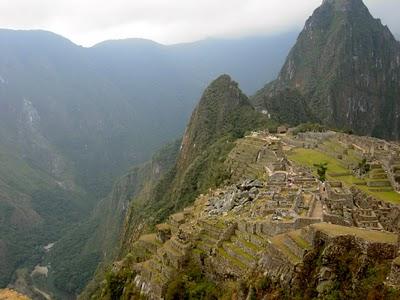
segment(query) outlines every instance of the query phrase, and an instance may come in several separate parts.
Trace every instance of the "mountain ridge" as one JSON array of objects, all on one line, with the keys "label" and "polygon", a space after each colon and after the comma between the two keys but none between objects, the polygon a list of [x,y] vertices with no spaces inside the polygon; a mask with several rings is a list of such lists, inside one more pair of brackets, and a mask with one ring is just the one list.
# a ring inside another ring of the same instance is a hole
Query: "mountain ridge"
[{"label": "mountain ridge", "polygon": [[[372,16],[361,0],[325,0],[308,20],[276,80],[268,84],[250,100],[264,116],[259,123],[247,99],[228,75],[222,75],[209,85],[193,112],[183,138],[176,165],[154,188],[154,193],[145,207],[133,206],[125,221],[120,252],[112,268],[97,277],[96,281],[106,278],[102,283],[94,283],[80,295],[82,299],[144,298],[149,299],[219,298],[223,294],[227,299],[304,298],[341,298],[357,299],[362,295],[396,298],[398,290],[386,288],[389,278],[395,277],[398,251],[398,214],[389,216],[390,221],[379,212],[387,207],[399,209],[398,185],[392,178],[400,151],[397,144],[372,138],[329,131],[323,126],[309,123],[289,130],[284,126],[276,127],[277,123],[298,124],[312,121],[321,122],[333,127],[383,135],[373,127],[363,128],[365,124],[380,127],[371,118],[376,112],[361,106],[357,101],[369,95],[371,86],[383,89],[382,94],[389,103],[395,98],[390,83],[400,80],[396,75],[396,54],[398,43],[388,29]],[[329,93],[336,90],[347,92],[353,96],[356,109],[349,111],[350,120],[356,120],[357,109],[370,115],[359,125],[332,118],[347,116],[340,109],[347,108],[340,100],[351,102],[347,94],[337,100]],[[220,117],[229,114],[226,104],[237,115],[246,115],[247,107],[253,112],[243,120]],[[364,246],[380,242],[379,250],[387,247],[389,255],[366,250]],[[372,84],[362,76],[373,60],[371,74],[376,80]],[[371,167],[368,175],[358,176],[366,163]],[[380,237],[375,240],[377,231],[393,231],[385,241],[386,232],[379,232]],[[364,46],[377,52],[363,53]],[[391,54],[388,60],[383,61],[386,51]],[[234,132],[237,125],[241,132]],[[325,174],[320,166],[326,166]],[[138,211],[145,213],[138,217]]]},{"label": "mountain ridge", "polygon": [[[298,93],[295,103],[300,108],[306,104],[299,121],[305,121],[310,118],[334,127],[351,129],[358,133],[367,134],[389,138],[399,138],[399,126],[396,114],[398,108],[399,90],[396,86],[399,80],[400,67],[398,59],[400,51],[399,43],[395,39],[389,29],[381,23],[379,19],[374,19],[369,12],[367,7],[359,0],[348,0],[344,1],[324,1],[308,20],[295,45],[292,49],[277,79],[262,89],[251,100],[261,109],[267,109],[271,115],[275,111],[278,116],[284,116],[284,111],[279,109],[280,101],[285,99],[285,88],[292,93]],[[299,123],[291,116],[287,116],[284,121],[291,123]]]},{"label": "mountain ridge", "polygon": [[[160,54],[156,51],[146,51],[140,46],[127,47],[118,45],[112,51],[101,46],[89,49],[76,45],[69,40],[55,34],[43,31],[26,31],[0,30],[0,39],[0,170],[0,205],[7,214],[0,216],[1,240],[0,284],[4,286],[14,279],[11,274],[18,268],[33,268],[43,254],[43,247],[61,238],[71,226],[86,221],[90,210],[103,198],[107,198],[115,178],[129,171],[130,166],[144,162],[151,157],[152,152],[182,133],[195,101],[208,81],[217,73],[222,73],[232,65],[243,78],[248,78],[247,88],[255,90],[252,78],[258,74],[268,78],[274,73],[263,66],[269,62],[258,62],[256,58],[261,56],[263,51],[273,53],[274,63],[284,59],[284,54],[273,49],[274,42],[287,50],[293,38],[292,34],[279,38],[261,38],[253,41],[259,45],[255,54],[251,46],[241,45],[241,41],[206,43],[207,50],[195,43],[183,47],[179,45]],[[42,220],[30,232],[18,233],[12,227],[17,223],[22,228],[32,224],[34,220]],[[82,232],[90,240],[90,230],[78,232],[76,239],[83,239]],[[241,53],[252,53],[239,56],[231,51],[239,48]],[[204,55],[208,51],[215,54],[209,59]],[[228,47],[233,54],[227,56],[224,51]],[[76,244],[80,241],[70,239],[67,243]],[[22,213],[25,217],[9,219]],[[112,205],[106,204],[103,208],[112,209]],[[47,228],[48,232],[44,235],[42,230]],[[13,185],[8,184],[12,176]],[[223,57],[223,63],[217,63]]]},{"label": "mountain ridge", "polygon": [[[242,137],[251,130],[264,126],[274,127],[276,125],[253,108],[248,99],[239,88],[238,84],[227,75],[221,75],[208,85],[198,103],[187,126],[179,151],[176,155],[176,161],[172,169],[157,181],[144,194],[132,199],[130,209],[126,215],[122,231],[120,249],[118,257],[123,257],[132,251],[136,257],[137,250],[137,261],[143,259],[141,255],[148,255],[146,251],[142,254],[139,238],[141,234],[151,231],[157,223],[164,221],[171,214],[191,204],[200,193],[206,192],[209,188],[216,187],[229,180],[230,175],[225,163],[228,154],[232,149],[237,138]],[[99,297],[99,285],[106,271],[102,269],[79,297],[85,299],[92,296]]]}]

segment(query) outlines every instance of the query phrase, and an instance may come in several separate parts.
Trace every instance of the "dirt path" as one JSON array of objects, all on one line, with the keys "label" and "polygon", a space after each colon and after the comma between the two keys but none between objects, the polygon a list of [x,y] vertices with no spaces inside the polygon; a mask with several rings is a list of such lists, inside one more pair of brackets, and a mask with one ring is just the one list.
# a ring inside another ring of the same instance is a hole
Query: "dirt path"
[{"label": "dirt path", "polygon": [[323,210],[322,204],[320,200],[317,200],[315,203],[315,205],[311,215],[312,218],[322,218]]},{"label": "dirt path", "polygon": [[52,300],[52,297],[48,294],[45,292],[41,290],[36,287],[32,288],[34,289],[34,291],[41,295],[47,300]]}]

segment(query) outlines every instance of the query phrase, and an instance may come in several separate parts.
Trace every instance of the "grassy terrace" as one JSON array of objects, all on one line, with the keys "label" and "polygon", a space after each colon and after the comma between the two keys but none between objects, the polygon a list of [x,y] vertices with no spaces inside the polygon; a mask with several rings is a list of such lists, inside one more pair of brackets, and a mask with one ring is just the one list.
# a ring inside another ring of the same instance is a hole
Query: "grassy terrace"
[{"label": "grassy terrace", "polygon": [[373,242],[384,243],[397,244],[398,237],[396,234],[385,232],[367,230],[355,227],[348,227],[336,225],[325,223],[312,224],[311,227],[315,228],[331,236],[354,235],[365,240]]},{"label": "grassy terrace", "polygon": [[276,247],[289,259],[291,263],[296,264],[301,262],[301,258],[297,257],[285,244],[285,234],[281,234],[276,236],[271,239],[272,244]]},{"label": "grassy terrace", "polygon": [[296,230],[298,231],[293,231],[288,233],[287,235],[293,239],[299,247],[303,248],[304,249],[310,249],[311,247],[311,245],[303,238],[300,230]]},{"label": "grassy terrace", "polygon": [[288,154],[288,158],[293,161],[303,166],[310,167],[316,175],[316,168],[314,164],[324,163],[324,162],[328,163],[327,179],[335,181],[341,181],[348,186],[355,185],[359,189],[366,193],[386,202],[389,202],[399,204],[400,202],[400,194],[394,191],[377,192],[372,190],[367,186],[366,187],[366,182],[359,179],[352,175],[340,176],[335,176],[335,174],[344,174],[350,171],[343,165],[339,159],[335,158],[317,150],[311,149],[298,148],[291,150]]},{"label": "grassy terrace", "polygon": [[156,234],[148,234],[146,235],[142,235],[139,239],[139,240],[150,243],[160,245],[162,244],[158,241]]},{"label": "grassy terrace", "polygon": [[246,269],[246,265],[239,260],[231,256],[222,248],[218,248],[218,254],[227,260],[234,265],[240,268],[241,269]]}]

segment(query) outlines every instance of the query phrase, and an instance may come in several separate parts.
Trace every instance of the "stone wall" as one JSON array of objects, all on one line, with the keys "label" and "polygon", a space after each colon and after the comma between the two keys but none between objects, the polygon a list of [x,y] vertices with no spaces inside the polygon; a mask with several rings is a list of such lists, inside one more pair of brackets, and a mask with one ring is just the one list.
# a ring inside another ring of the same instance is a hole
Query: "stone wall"
[{"label": "stone wall", "polygon": [[238,230],[244,232],[251,234],[256,234],[264,236],[273,236],[277,235],[291,231],[297,230],[309,225],[321,222],[321,219],[317,218],[304,217],[300,217],[291,222],[269,221],[271,220],[259,221],[246,221],[246,220],[238,222]]},{"label": "stone wall", "polygon": [[396,258],[398,259],[393,260],[390,273],[388,277],[387,283],[398,288],[400,287],[400,257]]}]

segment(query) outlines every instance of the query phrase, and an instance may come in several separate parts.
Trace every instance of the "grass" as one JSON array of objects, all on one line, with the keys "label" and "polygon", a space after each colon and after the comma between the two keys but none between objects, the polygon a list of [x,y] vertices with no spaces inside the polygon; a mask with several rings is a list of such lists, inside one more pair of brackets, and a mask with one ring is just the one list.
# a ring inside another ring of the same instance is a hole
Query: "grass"
[{"label": "grass", "polygon": [[203,232],[205,233],[201,233],[199,237],[200,237],[200,238],[203,242],[207,242],[208,244],[212,244],[212,245],[217,243],[218,240],[215,238],[207,234],[207,232]]},{"label": "grass", "polygon": [[316,168],[314,164],[324,163],[324,162],[328,163],[327,179],[335,181],[342,181],[345,185],[350,186],[355,185],[358,189],[383,201],[398,204],[400,203],[400,194],[394,191],[390,191],[380,192],[371,191],[368,186],[364,185],[364,181],[352,175],[340,176],[332,176],[329,174],[336,174],[350,172],[347,168],[341,164],[340,160],[339,160],[319,151],[311,149],[297,148],[288,153],[288,158],[293,161],[303,166],[312,168],[314,174],[316,174]]},{"label": "grass", "polygon": [[163,246],[164,249],[171,254],[176,257],[180,257],[183,255],[180,253],[172,247],[171,242],[170,240],[166,242]]},{"label": "grass", "polygon": [[262,250],[260,247],[239,237],[237,236],[235,236],[234,239],[237,239],[239,243],[240,243],[246,247],[254,251],[254,252],[258,252]]},{"label": "grass", "polygon": [[[264,245],[266,242],[267,241],[263,238],[261,236],[237,230],[236,232],[236,236],[242,240],[249,240],[253,241],[250,243],[254,244],[255,239],[256,240],[258,244],[257,247],[259,247],[259,245]],[[262,217],[260,220],[264,220]]]},{"label": "grass", "polygon": [[146,235],[142,235],[139,240],[150,243],[155,244],[160,244],[160,243],[157,239],[157,238],[156,234],[148,234]]},{"label": "grass", "polygon": [[313,164],[324,163],[328,163],[328,173],[343,173],[350,171],[340,164],[337,159],[336,159],[321,152],[315,150],[309,149],[299,148],[294,150],[288,155],[290,159],[304,166],[311,167],[315,172],[316,168]]},{"label": "grass", "polygon": [[221,256],[230,262],[234,265],[240,268],[241,269],[245,269],[247,268],[246,265],[239,260],[231,256],[222,248],[218,248],[218,252],[220,256]]},{"label": "grass", "polygon": [[245,259],[250,260],[248,261],[253,261],[256,259],[253,256],[244,251],[240,248],[231,242],[225,242],[224,245],[229,248],[234,252]]},{"label": "grass", "polygon": [[286,234],[281,234],[283,235],[278,235],[272,238],[271,240],[272,244],[280,250],[293,264],[297,264],[297,263],[301,262],[301,259],[288,248],[285,244],[285,239]]},{"label": "grass", "polygon": [[319,223],[311,225],[311,226],[331,236],[354,235],[365,240],[372,242],[384,243],[397,244],[398,238],[396,234],[386,232],[376,231],[367,230],[355,227],[348,227],[336,225],[325,223]]},{"label": "grass", "polygon": [[300,231],[292,231],[294,232],[289,232],[288,235],[291,238],[295,241],[297,245],[303,249],[310,249],[311,247],[311,245],[305,240],[303,238]]}]

